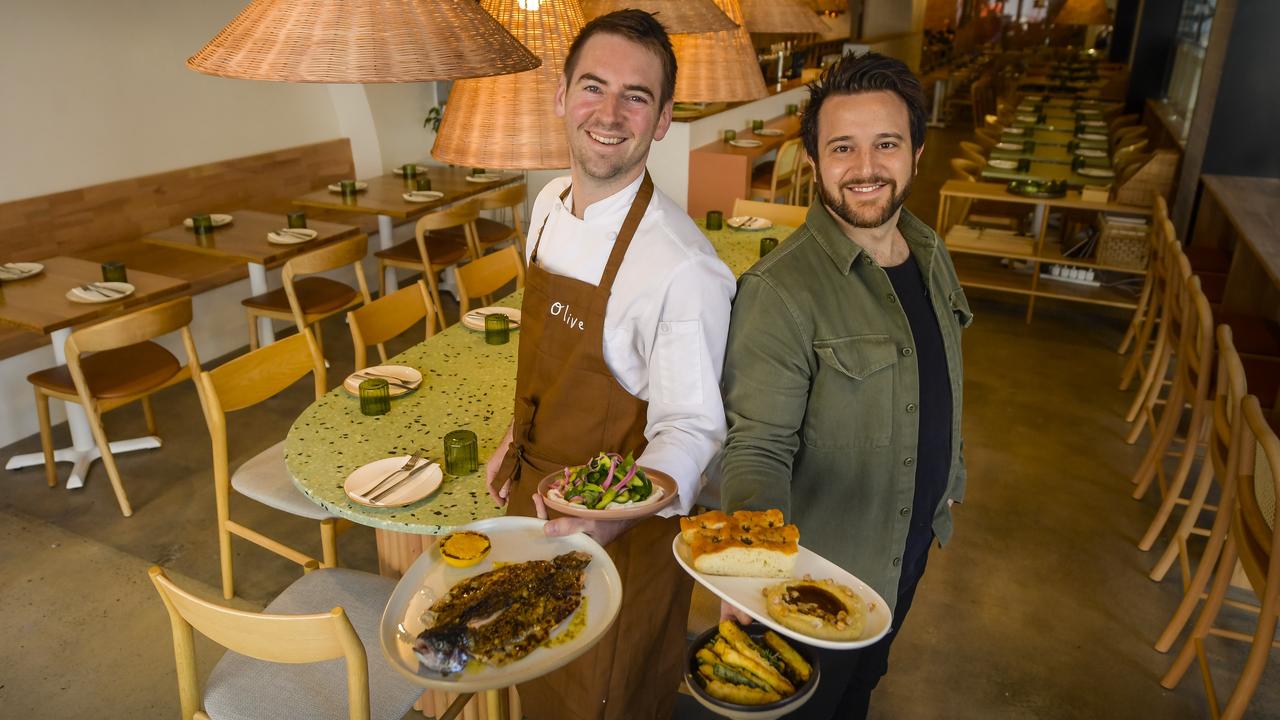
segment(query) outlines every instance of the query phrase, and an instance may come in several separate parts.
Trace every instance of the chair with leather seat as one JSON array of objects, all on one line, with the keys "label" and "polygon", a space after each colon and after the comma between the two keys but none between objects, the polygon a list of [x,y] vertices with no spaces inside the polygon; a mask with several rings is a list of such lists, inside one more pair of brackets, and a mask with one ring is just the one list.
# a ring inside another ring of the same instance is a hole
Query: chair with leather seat
[{"label": "chair with leather seat", "polygon": [[[333,243],[291,259],[285,263],[282,273],[282,288],[241,300],[248,317],[251,350],[257,349],[259,344],[256,319],[260,317],[294,321],[299,331],[312,326],[318,343],[322,342],[319,321],[365,303],[371,300],[363,269],[362,261],[367,251],[367,235],[360,234],[351,238]],[[354,271],[358,289],[337,280],[317,276],[317,274],[339,269],[349,265]]]},{"label": "chair with leather seat", "polygon": [[413,284],[349,312],[347,318],[353,341],[355,357],[355,370],[362,370],[368,367],[367,348],[375,345],[382,363],[386,363],[388,358],[384,345],[387,341],[402,334],[419,321],[425,320],[425,339],[432,338],[436,329],[436,314],[425,281],[419,280]]},{"label": "chair with leather seat", "polygon": [[[474,203],[469,202],[423,216],[416,222],[414,239],[374,253],[379,263],[379,295],[384,297],[391,288],[384,288],[385,267],[405,268],[421,272],[427,284],[436,315],[437,327],[443,329],[447,324],[440,301],[438,274],[466,259],[475,257],[475,223],[478,217],[478,210]],[[442,231],[462,227],[462,237],[443,235]]]},{"label": "chair with leather seat", "polygon": [[978,165],[979,168],[987,162],[987,156],[986,152],[982,146],[976,143],[968,141],[961,141],[959,143],[962,156]]},{"label": "chair with leather seat", "polygon": [[749,200],[739,198],[734,201],[733,216],[752,216],[766,219],[776,224],[797,228],[805,223],[809,208],[796,205],[788,205]]},{"label": "chair with leather seat", "polygon": [[[48,399],[52,398],[80,404],[88,417],[90,427],[122,514],[127,517],[133,513],[101,420],[105,412],[138,401],[142,403],[148,434],[156,434],[155,420],[149,397],[155,392],[190,378],[193,368],[199,369],[199,360],[189,326],[192,319],[192,305],[189,296],[155,305],[71,332],[66,344],[66,364],[31,373],[27,378],[34,388],[47,481],[52,488],[56,482]],[[183,363],[153,339],[178,331],[187,356],[187,365]]]},{"label": "chair with leather seat", "polygon": [[479,257],[489,250],[504,243],[513,242],[519,252],[520,258],[524,257],[525,231],[523,227],[521,207],[527,200],[527,186],[523,183],[499,189],[476,198],[472,202],[478,212],[489,211],[501,212],[509,210],[512,220],[511,225],[483,217],[477,216],[474,222],[474,234],[472,239],[467,238],[465,224],[439,230],[432,233],[443,237],[469,243],[474,241],[471,251],[473,257]]},{"label": "chair with leather seat", "polygon": [[795,176],[801,148],[801,138],[792,138],[784,142],[779,146],[775,160],[762,163],[753,169],[750,190],[750,199],[761,199],[771,202],[776,202],[781,199],[785,201],[790,198],[793,190]]},{"label": "chair with leather seat", "polygon": [[493,293],[514,281],[517,289],[522,288],[524,283],[524,265],[515,246],[509,246],[461,266],[457,273],[458,287],[460,299],[460,315],[464,315],[471,310],[471,298],[481,298],[485,305],[491,304]]},{"label": "chair with leather seat", "polygon": [[[348,569],[321,569],[308,572],[278,595],[261,613],[233,609],[202,599],[180,588],[156,565],[147,571],[167,610],[171,625],[182,719],[255,720],[262,718],[334,718],[400,720],[421,694],[421,688],[402,677],[386,661],[380,649],[379,630],[381,615],[396,585],[393,579]],[[193,630],[228,649],[211,671],[202,691],[197,668]]]},{"label": "chair with leather seat", "polygon": [[285,464],[283,439],[262,451],[231,472],[231,453],[228,438],[227,414],[253,406],[273,397],[308,375],[312,375],[315,399],[319,399],[326,390],[324,362],[310,328],[303,328],[300,332],[236,358],[198,376],[206,423],[210,431],[223,594],[228,600],[234,596],[232,535],[243,538],[305,567],[313,558],[231,518],[232,491],[274,509],[319,522],[323,567],[336,566],[337,519],[306,497],[294,485]]}]

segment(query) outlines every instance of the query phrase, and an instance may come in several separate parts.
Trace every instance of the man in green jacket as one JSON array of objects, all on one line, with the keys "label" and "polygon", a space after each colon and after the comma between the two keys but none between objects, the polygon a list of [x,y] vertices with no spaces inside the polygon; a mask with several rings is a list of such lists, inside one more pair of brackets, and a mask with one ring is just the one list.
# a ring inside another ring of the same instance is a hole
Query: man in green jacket
[{"label": "man in green jacket", "polygon": [[819,194],[802,227],[742,277],[733,310],[722,383],[729,428],[722,459],[721,499],[724,510],[780,508],[801,530],[801,543],[869,583],[895,609],[892,630],[882,641],[860,651],[823,651],[820,689],[796,716],[807,718],[858,718],[866,715],[872,689],[887,670],[889,648],[908,610],[934,537],[944,544],[952,532],[950,505],[963,499],[965,480],[960,429],[962,394],[961,330],[972,318],[949,255],[934,231],[902,207],[911,187],[925,136],[925,105],[920,83],[901,61],[870,53],[845,56],[810,86],[811,100],[801,126]]}]

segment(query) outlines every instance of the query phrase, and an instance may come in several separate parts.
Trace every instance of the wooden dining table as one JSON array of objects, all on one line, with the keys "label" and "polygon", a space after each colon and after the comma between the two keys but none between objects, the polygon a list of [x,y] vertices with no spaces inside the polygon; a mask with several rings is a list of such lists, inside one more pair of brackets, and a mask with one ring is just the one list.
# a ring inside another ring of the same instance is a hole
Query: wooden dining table
[{"label": "wooden dining table", "polygon": [[[106,319],[132,309],[173,297],[188,290],[190,285],[183,280],[127,268],[127,280],[135,289],[127,297],[96,303],[75,302],[67,298],[70,289],[103,280],[100,263],[69,257],[58,256],[38,260],[44,267],[41,273],[28,278],[0,283],[0,323],[36,333],[49,335],[56,365],[66,365],[65,345],[74,327]],[[90,466],[100,455],[83,408],[77,403],[65,402],[72,445],[54,450],[54,462],[70,462],[73,466],[66,484],[67,490],[82,487]],[[161,439],[155,435],[110,442],[111,452],[116,455],[161,446]],[[44,464],[44,455],[40,452],[12,456],[4,467],[9,470]]]},{"label": "wooden dining table", "polygon": [[1099,138],[1086,138],[1076,134],[1072,131],[1061,131],[1039,130],[1032,128],[1019,128],[1016,132],[1011,132],[1007,129],[1000,135],[1000,142],[1020,143],[1030,140],[1038,146],[1047,145],[1066,147],[1073,144],[1080,147],[1094,148],[1106,150],[1109,146],[1106,127],[1083,134],[1103,136]]},{"label": "wooden dining table", "polygon": [[[1077,188],[1088,185],[1109,185],[1115,182],[1114,176],[1102,177],[1093,177],[1081,174],[1070,165],[1051,161],[1042,161],[1033,159],[1027,170],[1010,169],[995,167],[989,162],[981,171],[981,180],[994,182],[1016,180],[1042,181],[1066,181],[1068,187]],[[1108,167],[1109,161],[1103,166],[1099,170]]]},{"label": "wooden dining table", "polygon": [[[326,188],[313,191],[294,199],[294,205],[347,212],[376,215],[378,219],[379,247],[384,250],[394,246],[393,231],[395,221],[413,220],[429,213],[492,190],[519,182],[523,176],[519,173],[493,173],[501,176],[497,180],[486,182],[469,181],[472,171],[466,168],[419,165],[418,177],[426,177],[431,180],[432,190],[444,194],[438,199],[426,202],[406,201],[404,194],[415,188],[415,179],[409,180],[394,172],[363,179],[368,187],[350,198]],[[388,266],[385,270],[385,288],[396,288],[395,268]]]},{"label": "wooden dining table", "polygon": [[[281,214],[242,209],[227,212],[233,219],[231,223],[214,229],[208,236],[198,236],[189,228],[181,224],[144,235],[143,241],[150,244],[176,248],[186,251],[239,260],[247,263],[251,294],[255,296],[268,292],[267,269],[276,266],[301,253],[359,233],[358,227],[309,219],[306,226],[317,232],[317,238],[305,242],[289,244],[277,244],[268,240],[267,234],[287,227],[287,217]],[[262,345],[274,343],[274,333],[271,319],[261,315],[258,319],[258,335]]]}]

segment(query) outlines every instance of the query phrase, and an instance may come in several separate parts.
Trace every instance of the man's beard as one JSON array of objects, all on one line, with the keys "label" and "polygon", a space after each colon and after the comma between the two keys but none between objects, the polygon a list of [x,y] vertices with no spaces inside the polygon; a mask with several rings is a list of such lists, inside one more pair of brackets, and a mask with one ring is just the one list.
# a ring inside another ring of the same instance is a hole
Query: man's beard
[{"label": "man's beard", "polygon": [[[586,145],[591,142],[590,137],[574,142],[570,142],[570,150],[577,167],[581,169],[587,176],[599,181],[606,181],[611,180],[632,170],[644,155],[638,158],[628,154],[623,156],[610,158],[603,158],[592,152]],[[604,133],[612,132],[608,128],[599,130]],[[626,142],[637,142],[638,138],[631,138]]]},{"label": "man's beard", "polygon": [[[856,178],[841,183],[840,187],[834,195],[830,193],[821,178],[820,170],[815,166],[815,173],[820,181],[816,183],[819,197],[825,206],[852,227],[867,229],[881,227],[892,219],[908,198],[913,185],[915,165],[913,160],[913,172],[899,194],[896,181],[886,177],[876,176],[865,178]],[[873,216],[859,215],[852,205],[846,201],[842,189],[846,187],[873,184],[885,184],[890,191],[890,199],[879,213]]]}]

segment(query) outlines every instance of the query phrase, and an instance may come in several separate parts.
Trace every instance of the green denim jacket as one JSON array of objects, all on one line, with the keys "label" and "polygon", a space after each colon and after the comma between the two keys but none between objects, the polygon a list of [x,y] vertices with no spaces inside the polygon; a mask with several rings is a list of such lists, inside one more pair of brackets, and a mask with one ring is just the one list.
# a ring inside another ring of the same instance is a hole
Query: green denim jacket
[{"label": "green denim jacket", "polygon": [[[804,225],[741,277],[733,309],[722,382],[729,430],[721,461],[721,502],[724,510],[780,508],[800,529],[802,544],[861,578],[894,606],[915,487],[919,386],[912,332],[886,272],[844,233],[821,203],[813,203]],[[948,500],[963,501],[965,484],[961,432],[962,386],[961,329],[971,323],[971,313],[948,253],[934,231],[903,208],[897,225],[923,273],[944,342],[953,398],[952,453],[947,490],[931,521],[940,543],[947,542],[953,529]]]}]

